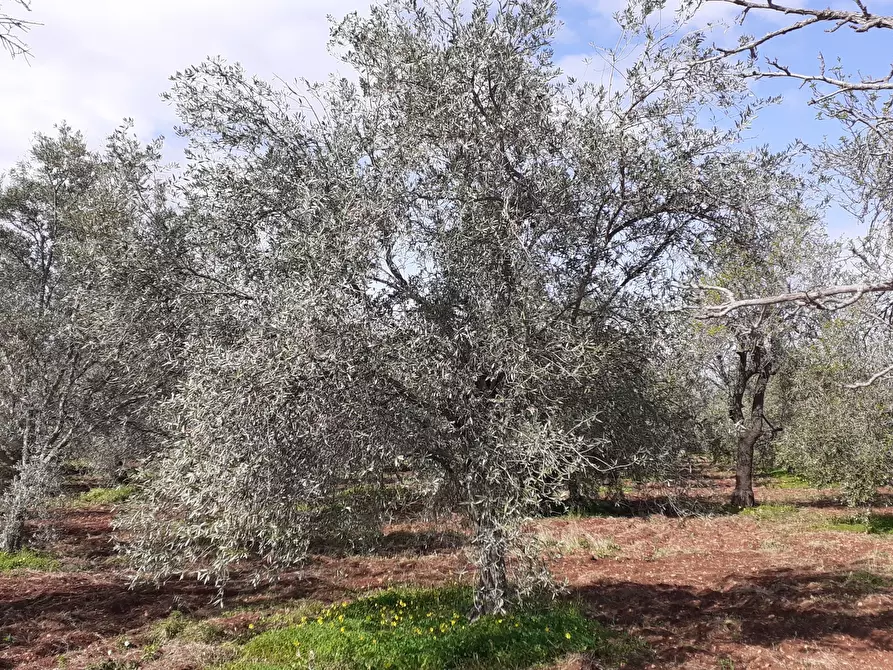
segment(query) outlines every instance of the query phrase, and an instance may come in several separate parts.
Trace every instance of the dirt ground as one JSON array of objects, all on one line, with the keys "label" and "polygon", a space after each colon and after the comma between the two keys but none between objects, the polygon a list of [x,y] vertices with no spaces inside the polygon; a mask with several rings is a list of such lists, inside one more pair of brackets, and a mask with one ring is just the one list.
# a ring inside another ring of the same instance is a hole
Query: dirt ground
[{"label": "dirt ground", "polygon": [[[565,578],[572,593],[597,620],[645,638],[654,654],[637,667],[698,669],[783,668],[893,669],[893,536],[825,530],[828,521],[851,513],[835,501],[835,492],[760,486],[755,493],[764,506],[755,516],[726,514],[681,518],[658,515],[542,519],[532,526],[549,552],[556,577]],[[61,508],[52,520],[58,535],[52,550],[63,560],[59,572],[23,572],[0,574],[0,669],[85,668],[113,658],[149,670],[199,669],[214,657],[207,644],[180,645],[174,655],[165,647],[153,655],[145,651],[158,622],[176,610],[198,619],[209,619],[235,639],[247,633],[259,611],[306,597],[328,601],[352,597],[367,589],[403,583],[434,584],[454,580],[465,559],[456,533],[431,534],[431,527],[412,524],[390,527],[386,546],[377,556],[316,556],[307,569],[257,589],[237,580],[227,592],[226,613],[211,604],[215,589],[186,581],[130,588],[130,576],[115,555],[111,540],[112,507]],[[730,492],[729,480],[715,476],[693,494],[706,503],[724,501]],[[562,667],[591,668],[583,658]],[[893,506],[874,509],[875,514],[893,513]]]}]

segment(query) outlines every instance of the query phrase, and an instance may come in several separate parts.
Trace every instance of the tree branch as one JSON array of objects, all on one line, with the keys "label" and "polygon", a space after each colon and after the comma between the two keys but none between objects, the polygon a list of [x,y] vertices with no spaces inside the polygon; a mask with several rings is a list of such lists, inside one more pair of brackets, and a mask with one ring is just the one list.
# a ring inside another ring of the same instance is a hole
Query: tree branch
[{"label": "tree branch", "polygon": [[[711,63],[738,54],[748,53],[754,62],[757,58],[757,48],[774,39],[818,24],[833,24],[825,30],[830,33],[838,31],[842,27],[847,26],[857,33],[863,33],[875,29],[893,29],[893,16],[878,15],[870,12],[861,0],[855,0],[859,11],[848,11],[843,9],[802,7],[778,4],[772,0],[761,2],[750,0],[706,0],[706,2],[722,2],[740,7],[744,10],[738,20],[741,24],[750,10],[757,9],[788,15],[806,17],[789,25],[766,33],[759,37],[742,41],[737,47],[723,48],[714,45],[715,54],[697,61],[694,65]],[[816,74],[805,74],[793,72],[776,60],[767,61],[772,71],[756,70],[746,75],[755,78],[775,78],[782,77],[794,79],[807,83],[822,83],[836,88],[834,92],[813,98],[809,104],[816,104],[838,93],[846,91],[878,91],[893,90],[893,71],[883,77],[869,78],[854,81],[826,76],[824,60],[820,58],[820,72]]]},{"label": "tree branch", "polygon": [[[29,46],[21,39],[20,35],[28,32],[33,26],[41,24],[4,14],[0,14],[0,46],[6,49],[13,58],[19,55],[23,56],[27,59],[30,54]],[[13,0],[29,11],[30,11],[30,0]]]},{"label": "tree branch", "polygon": [[743,299],[735,299],[734,294],[726,288],[708,285],[693,284],[693,288],[703,291],[714,291],[722,293],[727,298],[724,302],[714,305],[702,305],[697,308],[702,312],[696,316],[702,319],[723,317],[731,312],[742,308],[790,303],[800,306],[808,306],[831,311],[843,308],[855,303],[868,293],[893,292],[893,278],[873,284],[868,283],[832,286],[805,291],[792,292],[763,297]]},{"label": "tree branch", "polygon": [[893,365],[890,365],[875,373],[865,380],[845,385],[845,388],[854,389],[864,388],[872,385],[879,380],[888,376],[893,370]]}]

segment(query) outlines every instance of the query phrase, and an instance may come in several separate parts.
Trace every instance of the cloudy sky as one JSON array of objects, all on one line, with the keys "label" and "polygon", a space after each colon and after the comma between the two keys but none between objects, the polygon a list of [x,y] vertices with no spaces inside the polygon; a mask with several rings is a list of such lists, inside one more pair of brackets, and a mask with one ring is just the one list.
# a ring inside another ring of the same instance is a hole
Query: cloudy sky
[{"label": "cloudy sky", "polygon": [[[368,9],[369,0],[187,0],[33,0],[27,18],[38,23],[25,38],[33,54],[29,62],[0,54],[0,171],[25,154],[34,131],[52,131],[53,124],[63,120],[84,132],[92,143],[97,143],[127,116],[134,119],[137,132],[145,139],[160,134],[172,139],[175,120],[172,109],[158,97],[168,86],[168,76],[215,54],[243,64],[248,71],[266,77],[321,79],[345,68],[327,53],[328,15],[341,16],[350,11]],[[623,0],[558,0],[565,27],[556,44],[557,59],[569,74],[597,78],[601,63],[593,46],[613,46],[618,32],[611,15],[623,6]],[[822,48],[829,63],[837,54],[856,67],[867,67],[882,54],[880,67],[893,61],[893,41],[841,33],[830,36],[815,33],[787,38],[772,47],[772,53],[793,66],[814,70],[816,52]],[[786,102],[761,117],[753,135],[780,148],[796,134],[813,141],[836,131],[833,125],[818,123],[804,104],[808,93],[786,84],[771,82],[760,85],[760,92],[785,93]],[[697,20],[733,19],[735,13],[726,4],[710,3]],[[768,16],[750,23],[751,32],[779,26]],[[9,0],[0,0],[0,13],[22,14],[21,7]],[[877,12],[893,13],[893,0],[875,0]],[[177,143],[171,144],[171,157],[176,159]]]}]

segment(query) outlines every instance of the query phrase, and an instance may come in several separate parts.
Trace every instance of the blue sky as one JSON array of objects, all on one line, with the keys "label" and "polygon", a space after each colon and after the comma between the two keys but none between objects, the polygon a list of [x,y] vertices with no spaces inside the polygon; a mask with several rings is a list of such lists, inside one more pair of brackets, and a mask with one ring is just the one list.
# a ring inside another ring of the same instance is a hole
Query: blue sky
[{"label": "blue sky", "polygon": [[[240,0],[155,0],[151,3],[113,0],[33,0],[30,18],[39,23],[26,38],[33,51],[32,61],[0,59],[0,171],[25,154],[34,131],[51,131],[54,123],[63,120],[84,131],[90,141],[98,144],[124,117],[133,117],[137,132],[146,139],[160,133],[173,140],[174,111],[158,98],[171,74],[210,55],[222,55],[263,77],[320,79],[340,65],[326,53],[328,13],[339,17],[349,11],[367,9],[369,0],[256,0],[250,4]],[[822,51],[830,64],[839,55],[848,69],[887,74],[893,59],[893,36],[879,34],[855,35],[847,29],[832,35],[816,30],[779,39],[761,52],[805,72],[815,72],[817,52]],[[623,6],[623,0],[558,0],[565,27],[555,45],[558,62],[570,73],[597,79],[601,63],[592,45],[607,47],[615,44],[619,31],[611,16]],[[755,84],[759,94],[782,93],[786,101],[760,115],[751,134],[754,142],[781,148],[797,137],[811,141],[839,134],[834,122],[816,122],[814,112],[805,105],[809,94],[789,82],[768,81]],[[723,3],[708,3],[695,19],[695,26],[714,19],[732,23],[737,10]],[[745,29],[757,34],[781,26],[780,17],[752,12]],[[847,217],[832,213],[829,218],[831,233],[857,232]],[[868,6],[877,13],[893,14],[893,0],[876,0]],[[730,42],[737,33],[734,27],[730,32],[717,31],[716,40]],[[8,0],[0,0],[0,10],[11,12],[20,10]],[[176,143],[171,143],[171,158],[177,158]],[[588,67],[582,62],[589,56],[594,59]]]}]

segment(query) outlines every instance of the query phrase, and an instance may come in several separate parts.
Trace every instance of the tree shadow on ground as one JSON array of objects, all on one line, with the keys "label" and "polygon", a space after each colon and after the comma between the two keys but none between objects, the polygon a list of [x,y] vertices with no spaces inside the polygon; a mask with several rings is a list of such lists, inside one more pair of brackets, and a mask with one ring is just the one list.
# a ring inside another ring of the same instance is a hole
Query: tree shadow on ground
[{"label": "tree shadow on ground", "polygon": [[729,515],[739,513],[736,509],[731,507],[727,502],[722,502],[706,497],[684,495],[670,496],[656,496],[631,497],[618,500],[589,500],[576,503],[552,503],[541,508],[540,516],[544,518],[572,516],[587,517],[611,517],[632,518],[658,515],[674,518],[696,515]]},{"label": "tree shadow on ground", "polygon": [[[741,509],[731,505],[724,495],[721,499],[715,494],[681,493],[677,495],[642,495],[616,500],[594,499],[575,503],[557,502],[542,506],[539,512],[540,518],[563,517],[597,517],[642,518],[654,515],[676,518],[691,516],[734,516],[741,513]],[[786,497],[782,499],[764,499],[758,490],[756,508],[788,507],[796,509],[839,510],[842,517],[852,517],[855,511],[844,503],[834,491],[824,491],[820,497]],[[874,509],[893,506],[893,496],[884,494],[879,496]]]},{"label": "tree shadow on ground", "polygon": [[447,530],[433,530],[411,531],[396,530],[386,534],[373,551],[376,556],[391,557],[403,555],[412,555],[417,556],[454,551],[464,546],[468,540],[467,536],[459,532]]},{"label": "tree shadow on ground", "polygon": [[660,663],[678,663],[695,654],[708,651],[711,643],[724,640],[770,648],[786,641],[821,641],[830,646],[834,645],[833,637],[842,635],[857,639],[867,648],[885,651],[893,650],[893,603],[884,598],[883,607],[860,611],[859,601],[872,593],[893,594],[893,580],[866,573],[838,572],[812,572],[790,569],[773,569],[734,581],[725,589],[705,589],[667,584],[644,584],[626,581],[600,580],[574,590],[574,595],[582,599],[591,615],[608,624],[632,629],[648,638]]},{"label": "tree shadow on ground", "polygon": [[[213,586],[190,580],[175,580],[159,586],[145,584],[132,587],[125,575],[109,576],[84,573],[23,574],[0,580],[0,668],[13,668],[26,657],[35,658],[52,657],[140,627],[166,617],[175,610],[201,617],[221,614],[221,608],[213,602],[219,591]],[[252,605],[272,605],[310,596],[316,593],[336,591],[335,585],[312,578],[287,578],[274,584],[253,585],[249,575],[237,575],[227,586],[225,604],[230,608],[250,601]]]}]

